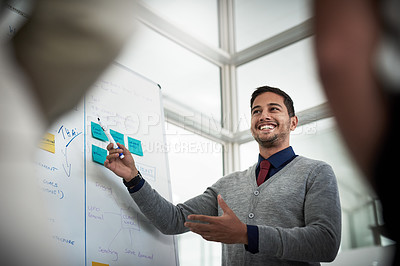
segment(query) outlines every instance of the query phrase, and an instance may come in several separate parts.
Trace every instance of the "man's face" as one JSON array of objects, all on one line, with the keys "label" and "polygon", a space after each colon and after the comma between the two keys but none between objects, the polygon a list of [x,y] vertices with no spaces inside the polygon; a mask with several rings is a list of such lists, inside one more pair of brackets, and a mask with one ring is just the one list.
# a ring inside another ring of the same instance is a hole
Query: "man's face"
[{"label": "man's face", "polygon": [[259,144],[261,146],[265,148],[278,147],[284,147],[289,145],[289,140],[290,132],[296,128],[297,124],[297,118],[295,117],[290,118],[282,96],[271,92],[266,92],[256,97],[251,110],[251,131],[254,138]]}]

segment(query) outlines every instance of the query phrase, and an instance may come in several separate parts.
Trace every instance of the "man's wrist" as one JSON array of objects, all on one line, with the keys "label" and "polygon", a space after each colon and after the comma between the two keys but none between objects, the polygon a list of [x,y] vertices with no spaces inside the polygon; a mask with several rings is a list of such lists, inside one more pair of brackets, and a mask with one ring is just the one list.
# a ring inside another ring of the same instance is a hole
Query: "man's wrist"
[{"label": "man's wrist", "polygon": [[136,174],[131,180],[127,181],[124,178],[123,181],[124,185],[129,189],[130,189],[134,187],[142,180],[142,176],[138,170]]},{"label": "man's wrist", "polygon": [[243,230],[242,242],[243,244],[248,245],[248,238],[247,225],[243,223],[243,228],[244,232]]},{"label": "man's wrist", "polygon": [[139,171],[136,169],[136,166],[134,170],[133,169],[129,177],[125,178],[126,177],[123,177],[123,181],[125,182],[129,182],[130,181],[137,176]]}]

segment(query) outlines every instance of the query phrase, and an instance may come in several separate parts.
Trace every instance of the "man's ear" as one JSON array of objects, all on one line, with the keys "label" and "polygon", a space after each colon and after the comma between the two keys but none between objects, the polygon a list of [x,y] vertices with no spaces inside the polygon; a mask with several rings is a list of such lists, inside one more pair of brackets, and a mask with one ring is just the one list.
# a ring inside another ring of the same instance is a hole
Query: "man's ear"
[{"label": "man's ear", "polygon": [[293,131],[295,130],[298,124],[298,117],[296,116],[294,116],[290,118],[291,122],[290,120],[290,130]]}]

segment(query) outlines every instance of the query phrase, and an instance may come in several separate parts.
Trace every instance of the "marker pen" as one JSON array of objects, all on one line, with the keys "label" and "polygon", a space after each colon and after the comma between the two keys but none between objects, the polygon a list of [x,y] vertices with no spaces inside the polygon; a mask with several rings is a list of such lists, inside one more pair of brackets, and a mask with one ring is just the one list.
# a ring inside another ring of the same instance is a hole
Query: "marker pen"
[{"label": "marker pen", "polygon": [[[109,140],[113,145],[114,150],[119,148],[112,136],[108,131],[106,127],[101,123],[100,118],[98,118],[98,122],[104,132]],[[124,158],[124,154],[122,153],[120,153],[119,156],[120,159],[123,159]]]}]

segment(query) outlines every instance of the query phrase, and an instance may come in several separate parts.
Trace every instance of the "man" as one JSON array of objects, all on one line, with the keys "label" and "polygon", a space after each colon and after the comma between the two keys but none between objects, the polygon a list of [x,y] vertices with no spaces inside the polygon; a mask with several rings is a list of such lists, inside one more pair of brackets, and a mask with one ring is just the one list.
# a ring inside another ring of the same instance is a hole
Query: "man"
[{"label": "man", "polygon": [[[200,235],[206,240],[219,242],[223,244],[222,265],[320,265],[319,261],[333,261],[340,245],[341,215],[338,191],[335,176],[330,166],[323,162],[309,159],[295,154],[289,144],[290,132],[296,128],[298,120],[295,114],[291,98],[279,89],[265,86],[257,89],[253,94],[251,100],[251,133],[260,146],[259,162],[244,171],[232,173],[222,178],[200,195],[176,206],[165,200],[142,179],[136,168],[132,157],[127,149],[122,145],[115,150],[108,146],[110,152],[104,165],[121,177],[139,208],[160,231],[166,234],[179,234],[189,230]],[[258,174],[265,172],[263,164],[269,164],[269,171],[264,182],[259,180]],[[126,155],[121,161],[118,157],[119,151]]]}]

